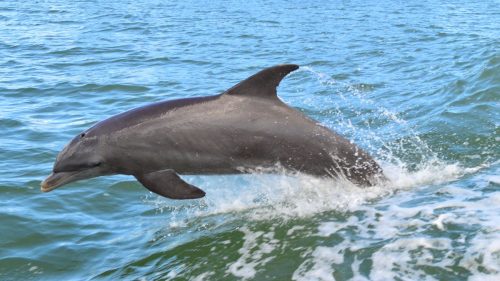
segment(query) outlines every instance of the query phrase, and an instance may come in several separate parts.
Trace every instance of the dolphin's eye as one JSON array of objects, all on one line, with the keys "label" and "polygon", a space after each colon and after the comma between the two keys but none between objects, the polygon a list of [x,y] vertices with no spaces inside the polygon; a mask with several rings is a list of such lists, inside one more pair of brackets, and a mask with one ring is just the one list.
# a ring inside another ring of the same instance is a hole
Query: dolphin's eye
[{"label": "dolphin's eye", "polygon": [[81,133],[80,136],[81,138],[85,137],[85,133]]}]

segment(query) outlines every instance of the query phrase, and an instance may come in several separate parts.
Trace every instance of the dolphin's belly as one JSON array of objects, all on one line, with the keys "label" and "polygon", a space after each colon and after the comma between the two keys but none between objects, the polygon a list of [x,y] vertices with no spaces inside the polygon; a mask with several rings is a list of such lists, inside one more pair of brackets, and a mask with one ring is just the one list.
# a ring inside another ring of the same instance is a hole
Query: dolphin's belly
[{"label": "dolphin's belly", "polygon": [[270,128],[266,130],[243,130],[229,126],[224,127],[213,127],[203,130],[198,127],[182,132],[177,131],[175,135],[151,142],[152,139],[144,140],[145,143],[150,142],[149,150],[155,153],[155,157],[148,157],[150,163],[143,163],[143,166],[154,165],[150,170],[165,169],[172,169],[181,174],[233,174],[250,172],[258,168],[264,168],[270,171],[283,169],[303,172],[320,176],[330,175],[334,162],[329,152],[329,144],[321,141],[305,132],[299,135],[291,134],[287,131]]}]

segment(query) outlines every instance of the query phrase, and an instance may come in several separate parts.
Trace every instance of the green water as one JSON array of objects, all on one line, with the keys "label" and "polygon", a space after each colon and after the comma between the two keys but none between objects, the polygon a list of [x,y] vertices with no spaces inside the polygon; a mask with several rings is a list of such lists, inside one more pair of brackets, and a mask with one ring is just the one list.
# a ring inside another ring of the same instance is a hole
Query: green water
[{"label": "green water", "polygon": [[[82,1],[6,1],[0,2],[0,214],[0,280],[500,280],[500,136],[499,132],[500,66],[500,6],[498,1],[424,1],[394,2],[336,1],[312,3],[305,1],[276,1],[272,3],[244,1]],[[73,136],[104,118],[154,101],[217,94],[259,70],[280,63],[297,63],[302,67],[282,81],[278,94],[285,102],[356,142],[377,158],[391,182],[386,185],[363,189],[344,182],[324,181],[304,176],[264,175],[183,177],[208,193],[201,200],[177,201],[157,197],[128,176],[103,177],[74,183],[49,193],[40,193],[40,183],[50,172],[56,155]]]}]

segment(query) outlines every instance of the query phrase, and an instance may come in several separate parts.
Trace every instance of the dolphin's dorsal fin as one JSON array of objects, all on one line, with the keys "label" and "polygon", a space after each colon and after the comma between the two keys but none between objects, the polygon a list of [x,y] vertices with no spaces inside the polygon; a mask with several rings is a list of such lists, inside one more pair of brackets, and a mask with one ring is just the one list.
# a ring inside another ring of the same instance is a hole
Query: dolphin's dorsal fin
[{"label": "dolphin's dorsal fin", "polygon": [[277,98],[277,93],[276,89],[279,84],[283,78],[291,72],[299,68],[299,66],[294,64],[283,64],[267,68],[255,74],[243,81],[237,84],[231,88],[227,90],[224,94],[229,95],[233,95],[253,97],[270,98]]}]

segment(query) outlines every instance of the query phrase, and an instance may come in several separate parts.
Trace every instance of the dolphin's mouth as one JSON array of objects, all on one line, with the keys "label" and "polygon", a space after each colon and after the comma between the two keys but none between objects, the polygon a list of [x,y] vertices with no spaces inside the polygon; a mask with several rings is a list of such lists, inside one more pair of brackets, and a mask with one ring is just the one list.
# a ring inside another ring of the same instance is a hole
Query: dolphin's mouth
[{"label": "dolphin's mouth", "polygon": [[44,192],[48,192],[53,190],[63,185],[74,181],[78,179],[78,175],[79,175],[85,172],[86,171],[73,171],[71,172],[54,172],[49,175],[41,184],[41,191]]}]

